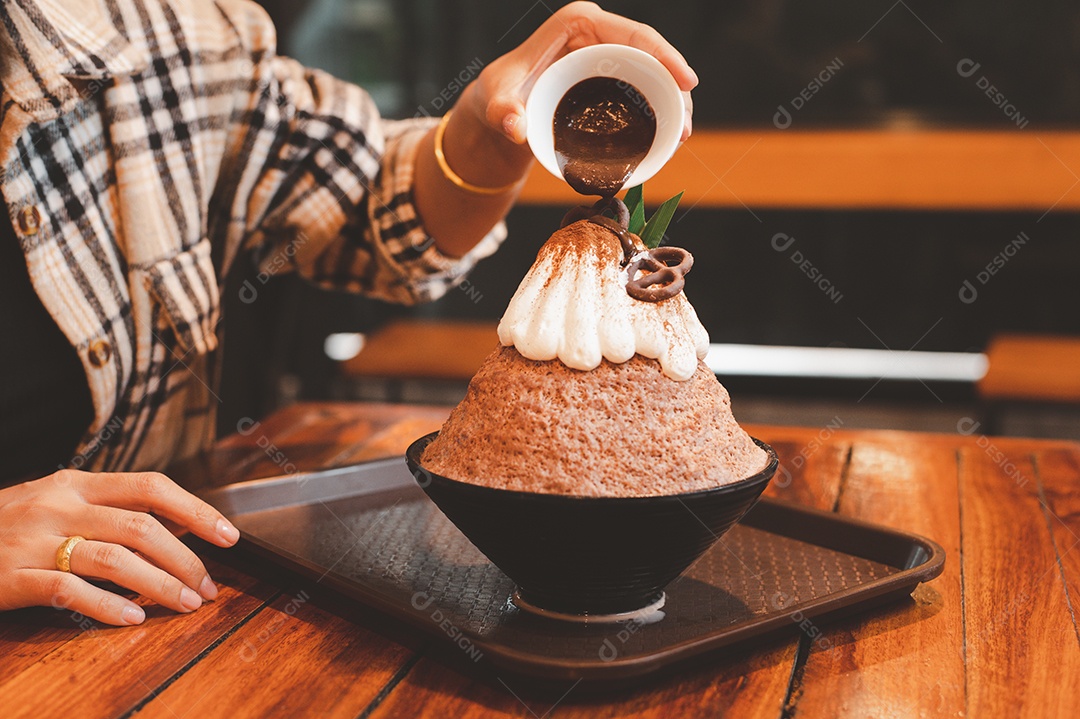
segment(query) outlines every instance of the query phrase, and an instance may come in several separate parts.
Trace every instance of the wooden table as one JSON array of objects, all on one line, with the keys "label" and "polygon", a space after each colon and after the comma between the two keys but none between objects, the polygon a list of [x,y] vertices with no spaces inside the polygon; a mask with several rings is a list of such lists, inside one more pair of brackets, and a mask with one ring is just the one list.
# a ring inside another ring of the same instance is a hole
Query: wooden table
[{"label": "wooden table", "polygon": [[[1080,444],[985,437],[963,422],[956,436],[756,426],[748,429],[777,448],[789,476],[779,474],[767,494],[928,535],[949,553],[943,576],[917,590],[912,600],[825,627],[819,639],[797,633],[715,655],[613,692],[580,686],[538,687],[512,676],[496,676],[402,625],[321,591],[309,582],[270,575],[243,556],[198,545],[222,591],[218,600],[187,616],[150,606],[144,626],[107,629],[69,613],[40,608],[0,614],[0,717],[246,717],[250,716],[411,717],[503,716],[518,717],[638,716],[643,717],[926,717],[1074,716],[1080,705],[1080,550]],[[221,484],[301,469],[324,467],[400,453],[410,440],[438,426],[448,409],[383,405],[307,404],[292,407],[221,442],[215,453],[179,472],[196,484]]]}]

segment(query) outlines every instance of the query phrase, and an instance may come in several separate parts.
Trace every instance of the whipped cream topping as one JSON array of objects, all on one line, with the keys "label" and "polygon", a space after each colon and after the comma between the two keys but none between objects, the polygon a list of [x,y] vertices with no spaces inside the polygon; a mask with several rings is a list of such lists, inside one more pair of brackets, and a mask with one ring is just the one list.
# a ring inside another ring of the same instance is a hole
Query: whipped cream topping
[{"label": "whipped cream topping", "polygon": [[587,371],[597,368],[604,358],[616,364],[628,361],[635,353],[658,360],[665,375],[677,381],[689,380],[708,351],[710,337],[683,293],[659,302],[646,302],[633,299],[626,292],[627,272],[620,264],[621,252],[617,238],[610,232],[610,248],[599,242],[578,242],[562,230],[555,234],[541,250],[536,261],[517,289],[498,327],[499,339],[504,346],[512,346],[527,359],[544,361],[558,359],[570,368]]}]

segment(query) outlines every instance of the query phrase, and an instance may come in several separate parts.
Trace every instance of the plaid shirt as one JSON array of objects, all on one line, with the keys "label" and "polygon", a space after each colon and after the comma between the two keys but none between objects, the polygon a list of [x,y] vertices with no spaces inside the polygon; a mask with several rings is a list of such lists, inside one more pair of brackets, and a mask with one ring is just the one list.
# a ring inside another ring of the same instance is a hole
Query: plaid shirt
[{"label": "plaid shirt", "polygon": [[222,280],[240,252],[254,252],[269,273],[293,268],[316,283],[408,303],[439,297],[479,260],[493,252],[506,233],[501,223],[463,259],[441,256],[424,231],[412,201],[413,157],[430,121],[384,121],[364,90],[275,55],[274,27],[259,6],[243,0],[3,0],[0,130],[0,189],[25,254],[31,280],[44,305],[81,357],[96,414],[70,465],[100,471],[155,469],[207,446],[214,437],[216,354]]}]

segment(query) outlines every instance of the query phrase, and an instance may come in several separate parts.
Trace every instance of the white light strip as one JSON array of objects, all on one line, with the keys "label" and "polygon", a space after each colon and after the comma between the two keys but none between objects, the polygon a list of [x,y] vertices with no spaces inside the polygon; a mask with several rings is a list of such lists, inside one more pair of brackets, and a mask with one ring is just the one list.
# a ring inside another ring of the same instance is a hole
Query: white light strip
[{"label": "white light strip", "polygon": [[802,347],[735,344],[712,344],[704,363],[717,375],[736,375],[823,378],[862,378],[904,380],[974,382],[985,376],[989,361],[984,353],[897,351],[871,349]]}]

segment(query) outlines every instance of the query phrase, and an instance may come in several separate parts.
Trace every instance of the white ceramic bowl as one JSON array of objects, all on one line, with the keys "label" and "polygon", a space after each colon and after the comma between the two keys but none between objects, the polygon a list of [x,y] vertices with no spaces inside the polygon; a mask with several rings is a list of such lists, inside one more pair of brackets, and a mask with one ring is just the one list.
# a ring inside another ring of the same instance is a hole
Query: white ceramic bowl
[{"label": "white ceramic bowl", "polygon": [[656,134],[651,149],[624,186],[632,187],[644,182],[658,172],[678,148],[684,123],[685,102],[677,83],[668,70],[653,56],[635,48],[617,44],[598,44],[576,50],[559,59],[540,75],[529,95],[526,104],[527,141],[536,158],[552,174],[562,179],[554,149],[553,120],[556,107],[566,92],[579,82],[591,77],[611,77],[631,84],[643,95],[653,109],[657,122]]}]

